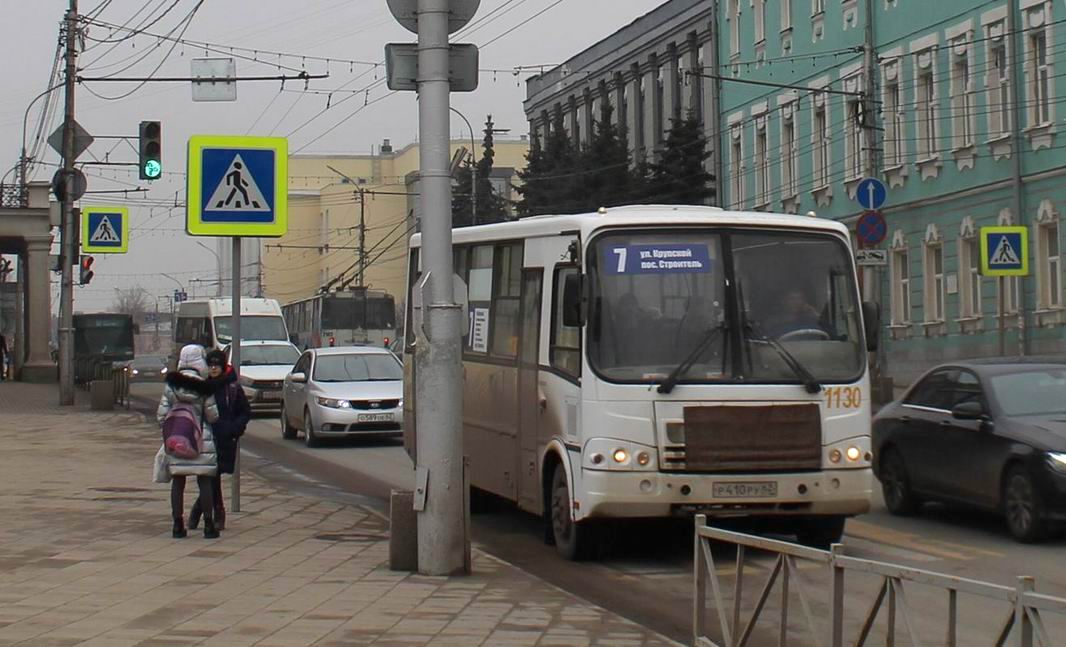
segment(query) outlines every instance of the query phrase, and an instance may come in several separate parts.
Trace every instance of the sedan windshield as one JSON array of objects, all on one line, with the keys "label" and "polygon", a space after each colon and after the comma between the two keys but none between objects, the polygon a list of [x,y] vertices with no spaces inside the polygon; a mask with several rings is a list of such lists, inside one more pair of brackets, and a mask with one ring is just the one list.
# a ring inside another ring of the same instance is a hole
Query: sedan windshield
[{"label": "sedan windshield", "polygon": [[250,346],[241,345],[241,366],[248,366],[275,365],[293,366],[299,358],[300,354],[298,350],[290,346],[274,345]]},{"label": "sedan windshield", "polygon": [[856,286],[847,246],[834,236],[799,232],[733,229],[721,230],[616,233],[600,236],[589,264],[593,287],[588,328],[590,361],[600,374],[610,381],[660,383],[669,376],[678,382],[746,381],[768,383],[818,383],[858,379],[864,362]]},{"label": "sedan windshield", "polygon": [[993,376],[990,380],[991,388],[1005,416],[1020,416],[1066,414],[1066,369],[1048,369]]},{"label": "sedan windshield", "polygon": [[361,354],[333,355],[320,356],[315,363],[313,380],[318,382],[398,381],[402,379],[403,373],[402,367],[399,363],[391,354],[365,353]]}]

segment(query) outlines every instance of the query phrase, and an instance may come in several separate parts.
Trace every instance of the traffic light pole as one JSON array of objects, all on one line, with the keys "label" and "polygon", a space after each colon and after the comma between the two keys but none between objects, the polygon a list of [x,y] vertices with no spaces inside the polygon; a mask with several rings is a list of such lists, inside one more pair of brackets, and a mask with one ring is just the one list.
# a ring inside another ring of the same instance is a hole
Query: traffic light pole
[{"label": "traffic light pole", "polygon": [[69,0],[69,7],[65,20],[66,67],[65,86],[65,117],[63,133],[63,174],[64,192],[62,205],[61,254],[61,279],[60,312],[58,336],[59,348],[59,393],[61,406],[72,406],[74,402],[73,348],[73,267],[77,254],[77,243],[74,239],[73,203],[74,199],[74,139],[75,85],[77,70],[77,34],[78,0]]}]

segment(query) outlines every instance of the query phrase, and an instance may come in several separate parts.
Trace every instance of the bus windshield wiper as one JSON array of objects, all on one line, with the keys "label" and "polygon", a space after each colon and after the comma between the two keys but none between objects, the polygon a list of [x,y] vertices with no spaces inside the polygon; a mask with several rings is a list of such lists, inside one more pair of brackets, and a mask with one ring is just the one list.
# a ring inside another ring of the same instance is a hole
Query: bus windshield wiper
[{"label": "bus windshield wiper", "polygon": [[811,372],[790,352],[778,341],[770,338],[756,328],[756,323],[745,317],[746,322],[745,333],[749,340],[765,343],[775,350],[785,363],[802,382],[807,392],[813,394],[822,391],[822,386]]},{"label": "bus windshield wiper", "polygon": [[724,326],[720,324],[709,329],[692,350],[682,361],[660,384],[656,391],[661,394],[669,394],[677,384],[681,377],[695,362],[695,361],[714,340],[722,333]]}]

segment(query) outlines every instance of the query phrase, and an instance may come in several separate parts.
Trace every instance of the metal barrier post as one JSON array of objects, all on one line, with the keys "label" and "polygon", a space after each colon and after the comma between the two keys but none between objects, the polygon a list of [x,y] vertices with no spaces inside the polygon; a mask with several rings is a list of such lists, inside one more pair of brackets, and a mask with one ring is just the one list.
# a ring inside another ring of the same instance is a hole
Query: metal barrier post
[{"label": "metal barrier post", "polygon": [[830,563],[832,576],[830,598],[831,619],[830,626],[830,647],[844,647],[844,616],[845,570],[837,562],[837,558],[843,554],[844,548],[842,544],[833,544],[830,549],[831,559]]},{"label": "metal barrier post", "polygon": [[1034,629],[1032,620],[1029,615],[1026,604],[1026,594],[1035,591],[1035,579],[1030,576],[1019,576],[1017,580],[1016,588],[1017,596],[1015,604],[1015,626],[1019,629],[1018,646],[1023,647],[1034,647]]},{"label": "metal barrier post", "polygon": [[704,634],[704,613],[706,598],[706,566],[701,548],[702,536],[699,530],[706,525],[706,515],[698,514],[695,519],[694,548],[694,584],[695,592],[693,604],[693,644],[700,645],[700,639]]}]

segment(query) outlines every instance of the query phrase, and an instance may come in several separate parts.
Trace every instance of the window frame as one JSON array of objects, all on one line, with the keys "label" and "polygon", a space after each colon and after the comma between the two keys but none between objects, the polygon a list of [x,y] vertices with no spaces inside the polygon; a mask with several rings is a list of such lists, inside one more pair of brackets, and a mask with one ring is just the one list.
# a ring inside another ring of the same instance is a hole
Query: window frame
[{"label": "window frame", "polygon": [[[518,340],[521,315],[521,278],[524,261],[524,241],[497,241],[493,244],[492,277],[487,358],[509,364],[516,364],[518,356],[517,342],[509,354],[497,352],[496,346],[498,330],[500,321],[498,317],[498,303],[505,301],[514,302],[513,338]],[[501,295],[501,289],[507,287],[502,279],[504,270],[503,263],[505,247],[512,250],[509,259],[512,266],[505,271],[516,272],[517,282],[517,294]],[[517,250],[517,267],[513,266]]]},{"label": "window frame", "polygon": [[829,109],[829,103],[824,93],[815,93],[814,106],[812,113],[812,118],[813,170],[815,190],[825,189],[830,185],[831,147]]},{"label": "window frame", "polygon": [[798,109],[798,99],[791,99],[780,106],[782,115],[781,122],[781,184],[784,199],[792,199],[797,197],[799,192],[798,181],[798,126],[796,116]]},{"label": "window frame", "polygon": [[911,324],[912,306],[910,284],[911,280],[909,247],[904,246],[893,249],[891,253],[892,261],[892,306],[891,319],[893,325],[906,326]]},{"label": "window frame", "polygon": [[961,317],[976,319],[983,317],[982,278],[980,271],[980,240],[978,236],[970,234],[959,238],[959,272],[961,285],[960,289]]},{"label": "window frame", "polygon": [[745,186],[745,172],[743,144],[743,122],[730,125],[730,178],[731,190],[730,203],[733,209],[743,209],[745,202],[744,190]]},{"label": "window frame", "polygon": [[975,129],[974,70],[972,56],[972,44],[969,34],[955,40],[949,48],[951,113],[953,144],[953,148],[957,150],[975,146]]},{"label": "window frame", "polygon": [[768,209],[771,201],[771,192],[770,174],[769,121],[769,116],[765,113],[755,117],[754,139],[755,143],[755,158],[754,162],[756,171],[755,202],[755,209]]}]

